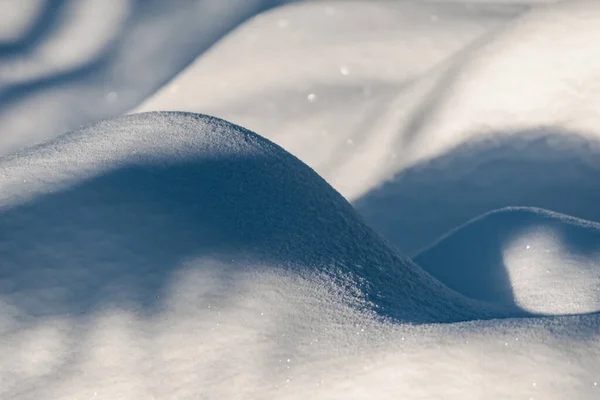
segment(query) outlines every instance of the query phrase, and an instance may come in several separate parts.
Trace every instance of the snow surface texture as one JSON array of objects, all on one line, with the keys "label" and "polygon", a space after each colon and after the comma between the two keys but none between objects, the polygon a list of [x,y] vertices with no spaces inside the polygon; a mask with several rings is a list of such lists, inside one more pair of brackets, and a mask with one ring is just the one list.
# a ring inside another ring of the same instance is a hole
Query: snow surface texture
[{"label": "snow surface texture", "polygon": [[87,0],[0,0],[0,155],[7,154],[17,149],[107,117],[119,115],[135,106],[152,93],[230,30],[254,14],[287,1],[283,0]]},{"label": "snow surface texture", "polygon": [[[598,287],[599,156],[599,49],[600,3],[591,0],[539,6],[545,1],[498,1],[314,2],[282,8],[257,16],[208,49],[226,31],[254,13],[279,1],[181,1],[85,0],[0,0],[0,154],[5,154],[76,126],[127,111],[146,98],[139,110],[184,110],[215,115],[252,129],[278,145],[222,120],[197,115],[176,113],[146,114],[106,121],[0,159],[0,399],[172,399],[222,398],[420,399],[443,398],[596,399],[600,397],[600,323]],[[151,97],[145,98],[207,48],[187,69]],[[322,178],[279,145],[315,169]]]},{"label": "snow surface texture", "polygon": [[[216,398],[430,398],[436,393],[460,398],[541,396],[546,399],[576,393],[578,398],[597,397],[600,345],[598,316],[481,320],[509,315],[451,292],[389,246],[363,224],[353,208],[315,172],[281,148],[244,129],[215,118],[183,113],[150,113],[109,120],[0,160],[0,257],[2,265],[0,397],[5,398]],[[467,319],[479,320],[457,324],[438,324]]]},{"label": "snow surface texture", "polygon": [[[593,0],[538,6],[515,4],[396,2],[337,2],[290,5],[253,18],[200,58],[136,110],[144,111],[169,109],[208,113],[245,126],[276,142],[308,164],[352,202],[368,223],[410,256],[417,253],[445,233],[486,212],[509,206],[532,206],[600,222],[600,187],[597,183],[600,170],[600,118],[595,106],[600,102],[600,48],[594,44],[600,40],[600,2]],[[229,62],[230,54],[236,54],[236,63]]]}]

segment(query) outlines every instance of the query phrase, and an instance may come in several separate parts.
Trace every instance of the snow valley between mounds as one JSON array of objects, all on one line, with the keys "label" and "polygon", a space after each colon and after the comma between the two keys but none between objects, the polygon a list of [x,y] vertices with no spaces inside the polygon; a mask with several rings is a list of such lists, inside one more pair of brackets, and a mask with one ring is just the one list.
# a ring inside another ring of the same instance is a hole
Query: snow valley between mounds
[{"label": "snow valley between mounds", "polygon": [[[307,166],[274,144],[242,128],[214,118],[188,113],[147,113],[106,121],[0,160],[0,397],[21,399],[310,398],[370,399],[427,398],[597,398],[600,388],[600,343],[598,314],[534,317],[509,302],[477,301],[449,289],[392,248],[364,224],[348,202]],[[563,232],[581,237],[586,229],[567,219]],[[528,219],[543,219],[556,228],[561,220],[541,214]]]}]

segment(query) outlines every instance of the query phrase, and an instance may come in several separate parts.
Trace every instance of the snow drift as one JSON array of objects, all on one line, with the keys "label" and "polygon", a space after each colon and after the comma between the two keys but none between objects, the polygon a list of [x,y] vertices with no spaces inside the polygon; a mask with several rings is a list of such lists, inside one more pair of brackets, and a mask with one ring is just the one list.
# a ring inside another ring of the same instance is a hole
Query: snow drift
[{"label": "snow drift", "polygon": [[[312,170],[275,145],[241,128],[213,118],[181,113],[159,113],[125,117],[66,135],[58,140],[2,160],[0,167],[2,179],[1,218],[3,272],[13,286],[22,289],[8,297],[9,303],[25,315],[83,312],[95,309],[113,285],[122,285],[131,302],[151,306],[175,266],[198,257],[210,257],[226,263],[245,264],[244,272],[274,270],[327,281],[353,292],[360,306],[396,320],[419,322],[442,322],[485,317],[485,312],[460,296],[448,290],[390,248],[362,222],[350,205]],[[61,295],[48,295],[48,286]]]},{"label": "snow drift", "polygon": [[[487,214],[441,239],[417,258],[453,291],[389,245],[362,222],[363,218],[409,255],[479,214],[510,205],[535,206],[598,221],[597,62],[597,3],[576,1],[535,9],[527,4],[476,4],[368,1],[307,3],[258,16],[212,48],[140,109],[180,109],[215,114],[260,132],[306,162],[359,208],[362,218],[321,177],[281,148],[239,127],[214,118],[182,113],[144,114],[107,121],[0,160],[0,397],[24,399],[209,398],[347,399],[494,398],[597,399],[600,388],[600,324],[597,293],[597,224],[536,209],[509,209]],[[132,106],[192,55],[187,50],[212,43],[210,35],[197,43],[198,13],[213,2],[192,1],[168,14],[134,15],[130,32],[148,32],[149,37],[178,25],[176,36],[126,51],[141,36],[125,34],[107,49],[114,56],[87,75],[58,75],[59,80],[32,81],[32,91],[24,91],[9,62],[0,75],[17,88],[2,92],[8,107],[1,113],[3,149],[56,133],[63,122],[86,121]],[[93,44],[85,34],[63,52],[53,45],[50,58],[69,68],[91,55],[78,44]],[[140,71],[138,61],[152,59],[167,44],[170,55]],[[230,13],[221,5],[229,28],[249,7]],[[263,8],[275,2],[238,2]]]},{"label": "snow drift", "polygon": [[534,208],[508,208],[484,215],[458,228],[415,257],[415,261],[428,272],[450,287],[466,296],[498,304],[513,305],[534,313],[555,314],[583,313],[600,311],[600,225],[590,222]]},{"label": "snow drift", "polygon": [[[572,393],[593,397],[598,354],[597,317],[585,316],[551,320],[503,319],[456,324],[424,324],[524,314],[472,300],[450,290],[391,248],[361,222],[353,208],[311,169],[279,147],[242,128],[217,119],[187,113],[150,113],[109,120],[0,160],[0,256],[1,262],[0,335],[2,397],[33,398],[89,397],[94,398],[198,398],[299,397],[418,398],[454,390],[461,399],[482,389],[493,396]],[[546,356],[546,368],[540,373],[536,356]],[[584,351],[573,364],[571,351]],[[489,366],[489,356],[499,361]]]}]

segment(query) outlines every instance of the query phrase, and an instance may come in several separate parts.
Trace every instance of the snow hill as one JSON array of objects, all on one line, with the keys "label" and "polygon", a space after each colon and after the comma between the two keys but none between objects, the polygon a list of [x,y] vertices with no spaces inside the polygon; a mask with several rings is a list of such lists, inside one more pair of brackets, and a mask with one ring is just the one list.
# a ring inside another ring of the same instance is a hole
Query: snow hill
[{"label": "snow hill", "polygon": [[[28,288],[32,274],[47,277],[43,280],[64,293],[56,299],[37,299],[37,283],[17,297],[17,308],[28,314],[82,311],[95,306],[107,289],[99,281],[120,285],[134,279],[130,293],[139,293],[141,304],[154,303],[153,297],[176,266],[188,259],[209,256],[225,262],[248,263],[243,271],[254,273],[273,269],[320,279],[345,286],[365,303],[361,306],[396,320],[417,322],[452,321],[485,317],[485,313],[464,298],[453,293],[425,274],[408,259],[399,255],[363,224],[351,206],[312,170],[277,146],[241,128],[213,118],[183,113],[155,113],[125,117],[66,135],[57,140],[1,161],[2,254],[5,273],[16,287]],[[77,268],[86,272],[78,279],[71,279]]]},{"label": "snow hill", "polygon": [[[2,296],[0,306],[1,397],[26,399],[99,398],[244,398],[426,398],[451,391],[459,398],[475,398],[483,392],[495,397],[543,395],[548,398],[575,392],[582,398],[595,398],[598,361],[597,315],[545,319],[504,319],[526,313],[470,300],[450,290],[391,248],[365,225],[349,204],[310,168],[274,144],[242,128],[214,118],[184,113],[150,113],[109,120],[0,160],[0,247]],[[538,357],[545,357],[546,367],[540,371]],[[461,324],[443,323],[470,320]]]},{"label": "snow hill", "polygon": [[414,259],[420,266],[443,283],[466,296],[498,304],[513,305],[534,313],[547,314],[570,314],[595,312],[600,311],[600,228],[599,224],[533,208],[508,208],[484,215],[458,228],[418,255]]}]

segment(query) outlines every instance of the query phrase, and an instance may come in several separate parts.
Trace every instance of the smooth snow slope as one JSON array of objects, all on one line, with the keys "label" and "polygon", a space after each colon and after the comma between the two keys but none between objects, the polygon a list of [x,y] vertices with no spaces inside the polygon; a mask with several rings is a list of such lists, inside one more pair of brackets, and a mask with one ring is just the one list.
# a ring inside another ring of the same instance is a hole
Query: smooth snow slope
[{"label": "smooth snow slope", "polygon": [[0,156],[101,119],[119,115],[138,104],[155,91],[230,30],[251,16],[267,9],[287,2],[289,0],[145,0],[141,1],[131,0],[9,0],[0,2]]},{"label": "smooth snow slope", "polygon": [[597,42],[600,3],[592,0],[545,5],[522,4],[397,2],[331,2],[292,5],[264,14],[241,26],[141,106],[138,110],[180,109],[220,116],[261,133],[310,165],[356,206],[367,222],[400,249],[412,255],[438,239],[440,235],[484,213],[507,206],[534,206],[600,222],[598,176],[600,125],[595,107],[600,98],[597,62],[600,58]]},{"label": "smooth snow slope", "polygon": [[486,214],[458,228],[414,258],[417,263],[436,278],[457,291],[470,297],[498,304],[513,305],[534,313],[553,314],[586,313],[600,311],[600,225],[535,208],[508,208]]},{"label": "smooth snow slope", "polygon": [[445,288],[388,246],[363,224],[351,206],[311,169],[279,147],[242,128],[214,118],[182,113],[158,113],[128,116],[70,133],[46,144],[0,159],[0,397],[20,399],[277,398],[365,399],[430,398],[563,398],[567,395],[592,399],[598,396],[600,345],[598,316],[482,320],[456,324],[438,324],[469,318],[502,316]]}]

